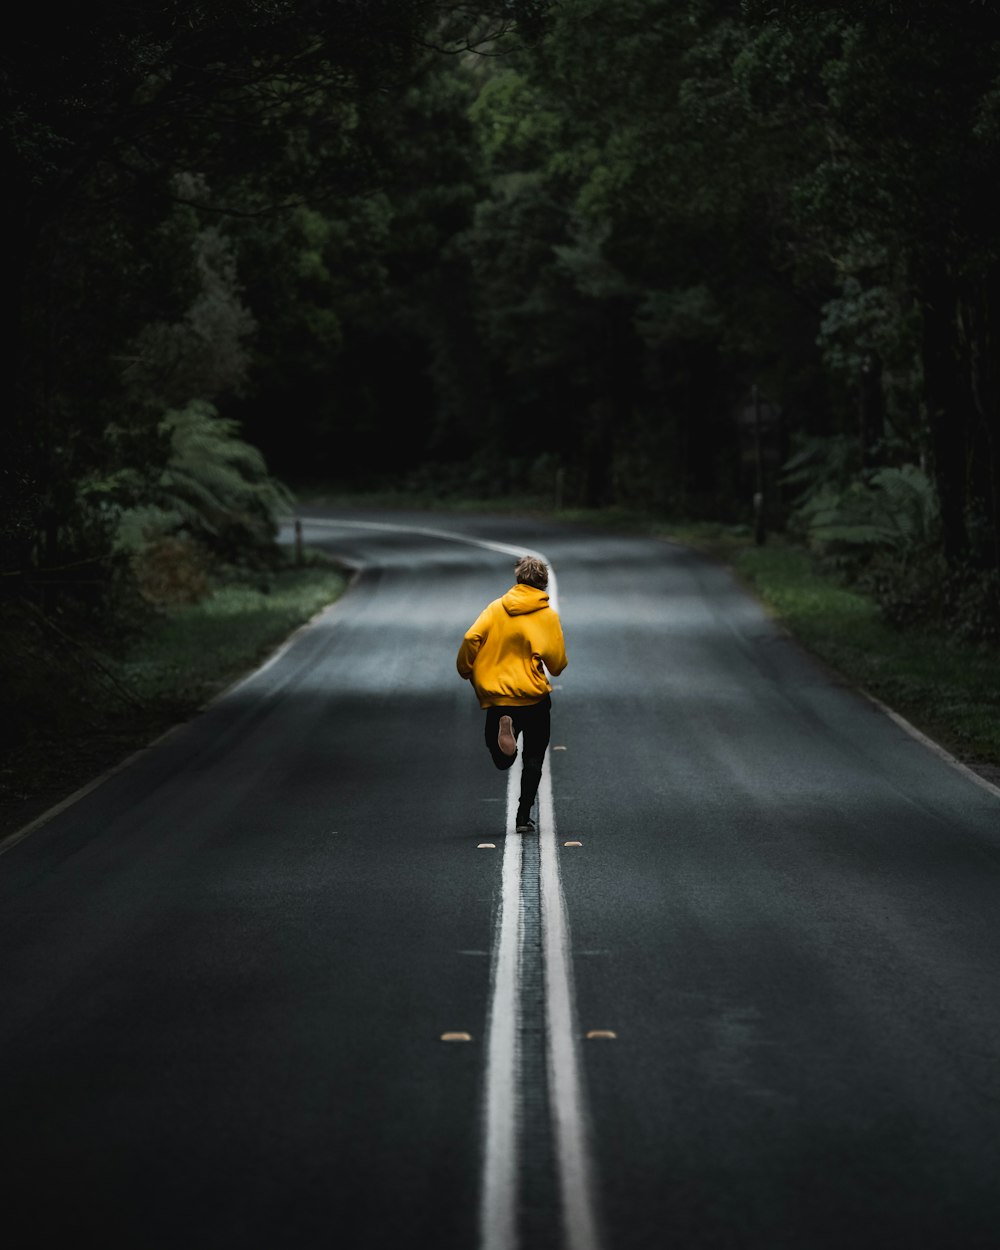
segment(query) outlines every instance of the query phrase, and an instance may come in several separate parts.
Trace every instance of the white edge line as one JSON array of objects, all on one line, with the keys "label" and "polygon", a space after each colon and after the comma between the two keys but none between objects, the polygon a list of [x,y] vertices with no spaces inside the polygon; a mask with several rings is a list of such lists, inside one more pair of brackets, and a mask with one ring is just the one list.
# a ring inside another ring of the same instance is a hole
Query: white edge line
[{"label": "white edge line", "polygon": [[194,710],[188,718],[170,727],[35,818],[29,823],[0,840],[0,856],[64,811],[84,798],[112,777],[128,768],[211,708],[277,662],[295,642],[298,637],[335,609],[357,576],[356,569],[339,597],[320,609],[310,618],[279,643],[257,668],[239,677]]},{"label": "white edge line", "polygon": [[[313,626],[340,602],[341,595],[332,603],[326,605],[279,644],[277,648],[254,670],[241,676],[198,708],[188,719],[173,726],[41,814],[26,825],[0,839],[0,856],[64,811],[81,800],[109,779],[133,764],[189,722],[278,662],[301,634]],[[337,521],[327,518],[302,517],[303,526],[369,529],[416,533],[466,543],[510,555],[540,555],[532,550],[470,537],[430,528],[372,522]],[[278,522],[288,525],[295,517],[280,517]],[[344,591],[350,588],[352,577]]]},{"label": "white edge line", "polygon": [[520,1059],[520,989],[522,948],[521,889],[522,839],[515,831],[516,802],[520,784],[521,764],[519,756],[508,773],[506,817],[500,909],[491,968],[491,989],[487,1028],[487,1060],[485,1069],[484,1140],[480,1194],[480,1245],[483,1250],[515,1250],[518,1240],[519,1104],[517,1098]]},{"label": "white edge line", "polygon": [[560,874],[550,767],[546,757],[539,794],[540,874],[545,977],[550,1108],[554,1128],[565,1237],[566,1250],[598,1250],[600,1243],[593,1193],[589,1127],[581,1078],[568,919]]},{"label": "white edge line", "polygon": [[[208,709],[231,694],[277,662],[300,635],[337,607],[344,594],[332,603],[326,605],[290,635],[255,669],[239,678],[194,711],[192,717],[171,727],[42,813],[27,824],[0,839],[0,857],[61,813],[81,800],[109,779],[130,766]],[[514,556],[532,555],[545,558],[528,548],[517,547],[430,528],[372,522],[338,521],[327,518],[306,518],[300,518],[305,525],[412,532],[464,543]],[[279,523],[290,524],[296,517],[280,517]],[[554,590],[549,600],[556,606]],[[344,591],[351,587],[352,577]]]},{"label": "white edge line", "polygon": [[[923,733],[904,717],[864,688],[849,682],[849,687],[871,703],[909,735],[969,780],[995,797],[1000,798],[1000,787],[990,781],[958,759],[945,748]],[[771,621],[785,637],[796,643],[800,649],[829,670],[834,666],[814,654],[777,615],[772,613],[752,589],[748,590],[734,566],[721,560],[717,561],[685,542],[667,537],[663,541],[682,550],[694,553],[724,569],[739,584],[741,589],[757,601]]]},{"label": "white edge line", "polygon": [[1000,798],[1000,787],[989,781],[958,759],[939,744],[924,734],[901,715],[863,688],[859,688],[861,694],[909,735],[967,778],[987,791],[995,797]]}]

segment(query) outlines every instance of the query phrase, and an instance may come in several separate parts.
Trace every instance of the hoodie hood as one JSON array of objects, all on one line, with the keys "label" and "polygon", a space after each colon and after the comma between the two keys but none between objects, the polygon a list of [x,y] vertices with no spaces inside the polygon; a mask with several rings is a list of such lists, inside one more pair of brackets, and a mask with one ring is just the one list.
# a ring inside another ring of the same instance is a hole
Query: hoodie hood
[{"label": "hoodie hood", "polygon": [[501,603],[508,614],[514,616],[532,613],[549,606],[549,593],[523,583],[518,583],[507,592],[501,599]]}]

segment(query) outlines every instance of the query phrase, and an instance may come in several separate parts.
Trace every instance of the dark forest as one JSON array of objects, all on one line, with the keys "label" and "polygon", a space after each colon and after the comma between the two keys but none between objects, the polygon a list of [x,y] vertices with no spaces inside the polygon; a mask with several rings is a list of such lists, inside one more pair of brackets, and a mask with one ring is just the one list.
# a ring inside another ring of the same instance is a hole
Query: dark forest
[{"label": "dark forest", "polygon": [[964,637],[992,645],[1000,632],[1000,224],[995,197],[1000,151],[1000,11],[980,0],[814,3],[693,0],[517,0],[464,4],[412,0],[97,4],[54,17],[46,5],[30,7],[4,53],[5,293],[12,306],[7,414],[2,432],[2,609],[6,626],[37,617],[113,632],[165,568],[273,560],[274,517],[303,489],[387,490],[434,497],[519,498],[782,530],[865,575],[892,617],[956,622]]}]

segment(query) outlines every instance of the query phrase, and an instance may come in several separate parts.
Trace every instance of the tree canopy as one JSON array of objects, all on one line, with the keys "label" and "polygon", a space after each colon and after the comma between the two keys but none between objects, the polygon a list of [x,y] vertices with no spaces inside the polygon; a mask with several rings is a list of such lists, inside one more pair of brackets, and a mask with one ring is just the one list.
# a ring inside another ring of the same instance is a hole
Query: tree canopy
[{"label": "tree canopy", "polygon": [[[3,446],[5,588],[88,580],[72,569],[110,570],[141,513],[151,536],[184,533],[206,545],[267,545],[266,525],[248,524],[265,470],[240,447],[252,446],[288,482],[462,490],[483,495],[536,491],[597,508],[614,503],[683,516],[750,522],[761,490],[768,525],[791,524],[820,544],[871,550],[913,485],[921,504],[920,543],[958,577],[1000,571],[1000,401],[996,348],[1000,310],[1000,225],[991,203],[1000,154],[1000,9],[986,0],[780,3],[760,0],[496,0],[468,5],[417,0],[245,0],[204,7],[177,0],[152,10],[132,2],[89,6],[53,22],[45,5],[32,9],[5,53],[6,285],[13,308],[11,411]],[[166,497],[193,445],[225,467],[200,519]]]}]

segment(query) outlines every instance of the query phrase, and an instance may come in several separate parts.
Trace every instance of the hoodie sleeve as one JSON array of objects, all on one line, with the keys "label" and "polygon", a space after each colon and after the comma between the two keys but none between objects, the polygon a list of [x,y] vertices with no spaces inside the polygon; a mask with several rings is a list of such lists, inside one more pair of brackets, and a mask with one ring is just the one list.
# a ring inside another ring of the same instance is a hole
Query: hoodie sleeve
[{"label": "hoodie sleeve", "polygon": [[489,630],[490,607],[486,607],[465,635],[456,659],[456,667],[459,674],[463,679],[469,679],[471,675],[476,656]]},{"label": "hoodie sleeve", "polygon": [[540,656],[550,674],[557,677],[566,667],[568,662],[566,654],[564,638],[559,616],[553,609],[548,612],[549,637],[546,641],[546,649]]}]

